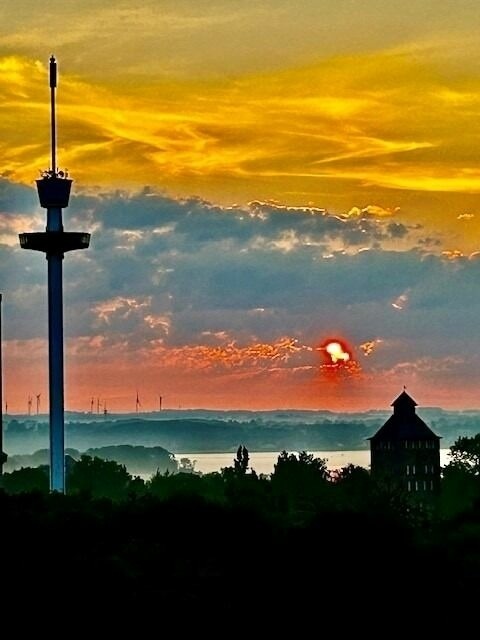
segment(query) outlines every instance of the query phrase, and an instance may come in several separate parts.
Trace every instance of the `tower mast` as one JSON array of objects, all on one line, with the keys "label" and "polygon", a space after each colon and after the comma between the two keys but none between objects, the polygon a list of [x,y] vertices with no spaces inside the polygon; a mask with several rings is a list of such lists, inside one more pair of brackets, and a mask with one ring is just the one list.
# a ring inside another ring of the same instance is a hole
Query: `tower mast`
[{"label": "tower mast", "polygon": [[2,332],[2,295],[0,292],[0,477],[3,473],[3,466],[7,460],[7,456],[3,450],[3,360],[2,345],[3,341]]},{"label": "tower mast", "polygon": [[57,138],[55,104],[55,92],[57,85],[57,63],[52,55],[49,62],[49,77],[51,112],[51,168],[43,172],[41,179],[36,181],[40,204],[47,212],[46,232],[40,233],[24,233],[19,236],[21,248],[45,252],[48,265],[48,325],[49,347],[50,461],[50,490],[65,493],[64,432],[64,363],[63,340],[63,265],[64,253],[69,251],[89,248],[90,234],[82,232],[64,232],[62,217],[62,209],[68,207],[72,180],[68,179],[66,173],[58,170],[56,152]]},{"label": "tower mast", "polygon": [[55,92],[57,85],[57,71],[56,60],[52,54],[49,61],[49,79],[50,91],[51,113],[51,170],[54,176],[57,174],[56,159],[56,115]]}]

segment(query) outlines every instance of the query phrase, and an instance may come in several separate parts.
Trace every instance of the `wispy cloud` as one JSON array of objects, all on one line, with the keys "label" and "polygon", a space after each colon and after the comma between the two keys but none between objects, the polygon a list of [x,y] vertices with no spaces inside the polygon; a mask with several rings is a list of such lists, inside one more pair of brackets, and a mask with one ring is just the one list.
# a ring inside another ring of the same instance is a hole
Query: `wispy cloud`
[{"label": "wispy cloud", "polygon": [[[423,362],[444,363],[444,380],[473,385],[478,367],[465,354],[477,337],[480,174],[474,140],[480,135],[476,21],[478,8],[466,0],[415,3],[398,18],[398,2],[367,0],[353,11],[351,2],[303,1],[301,12],[294,0],[234,3],[220,0],[200,6],[191,0],[144,1],[139,7],[129,0],[73,3],[46,0],[40,12],[33,0],[4,5],[0,27],[0,89],[3,97],[0,132],[0,282],[7,304],[6,338],[22,381],[31,375],[20,357],[23,343],[41,363],[46,326],[44,258],[18,250],[17,232],[42,229],[45,221],[30,184],[48,164],[49,113],[45,41],[54,42],[60,63],[59,118],[59,156],[76,180],[71,205],[65,213],[67,227],[93,231],[91,250],[65,259],[68,356],[79,389],[88,392],[93,361],[99,382],[123,388],[127,367],[153,379],[165,372],[187,394],[203,380],[210,393],[225,403],[236,395],[235,384],[253,381],[273,398],[284,398],[291,383],[306,404],[316,402],[318,387],[301,387],[319,368],[317,347],[326,336],[349,339],[363,368],[362,376],[349,376],[349,389],[355,402],[382,383],[382,374],[408,362],[418,367],[404,367],[402,375],[413,376]],[[434,373],[425,365],[421,377],[434,381]],[[300,347],[295,353],[283,340]],[[464,359],[466,369],[451,358]]]}]

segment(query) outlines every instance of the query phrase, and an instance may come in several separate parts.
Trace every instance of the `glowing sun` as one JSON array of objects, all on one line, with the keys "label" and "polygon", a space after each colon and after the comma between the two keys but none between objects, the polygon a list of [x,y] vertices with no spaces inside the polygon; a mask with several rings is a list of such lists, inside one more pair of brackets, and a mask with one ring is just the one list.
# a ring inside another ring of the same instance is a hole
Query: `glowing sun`
[{"label": "glowing sun", "polygon": [[328,342],[325,346],[325,350],[330,357],[333,364],[341,362],[348,362],[352,356],[350,354],[341,343],[336,341],[331,341],[333,342]]}]

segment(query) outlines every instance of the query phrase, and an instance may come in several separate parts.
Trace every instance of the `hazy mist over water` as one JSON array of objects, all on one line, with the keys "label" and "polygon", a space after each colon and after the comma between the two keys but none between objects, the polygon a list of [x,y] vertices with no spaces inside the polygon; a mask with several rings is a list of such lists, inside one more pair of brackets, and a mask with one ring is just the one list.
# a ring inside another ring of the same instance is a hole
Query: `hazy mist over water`
[{"label": "hazy mist over water", "polygon": [[[176,453],[175,458],[179,461],[183,458],[188,458],[194,463],[195,471],[203,473],[219,472],[223,467],[232,466],[235,454],[229,453],[188,453]],[[327,459],[327,465],[330,470],[339,469],[348,465],[352,464],[368,468],[370,464],[370,450],[362,451],[310,451],[315,457]],[[274,467],[280,452],[249,452],[250,460],[250,468],[255,470],[259,474],[272,474]],[[442,466],[446,465],[449,461],[448,455],[450,449],[440,449],[440,461]]]}]

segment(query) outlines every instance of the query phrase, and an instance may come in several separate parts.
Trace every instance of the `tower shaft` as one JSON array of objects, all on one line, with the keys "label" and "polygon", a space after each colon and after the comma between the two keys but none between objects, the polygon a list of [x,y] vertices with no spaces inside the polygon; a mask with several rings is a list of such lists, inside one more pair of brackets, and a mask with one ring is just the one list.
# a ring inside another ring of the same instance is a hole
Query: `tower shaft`
[{"label": "tower shaft", "polygon": [[2,333],[2,295],[0,292],[0,475],[4,474],[3,473],[3,466],[7,459],[7,457],[3,450],[3,363],[2,344],[3,340]]},{"label": "tower shaft", "polygon": [[[64,437],[64,364],[63,341],[63,253],[47,254],[48,268],[48,316],[49,338],[49,390],[50,400],[49,404],[50,420],[50,487],[51,491],[65,492]],[[63,232],[61,207],[49,207],[47,211],[47,232]]]}]

